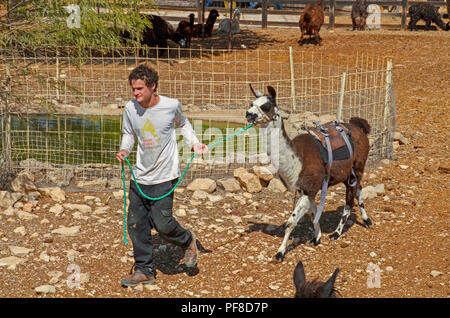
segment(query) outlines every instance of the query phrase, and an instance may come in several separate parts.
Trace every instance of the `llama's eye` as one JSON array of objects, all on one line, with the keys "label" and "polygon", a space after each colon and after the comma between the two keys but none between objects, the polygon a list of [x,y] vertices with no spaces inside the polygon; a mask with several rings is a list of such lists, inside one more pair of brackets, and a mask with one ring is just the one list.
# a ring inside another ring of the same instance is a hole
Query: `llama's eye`
[{"label": "llama's eye", "polygon": [[261,106],[261,110],[262,110],[266,113],[270,111],[271,107],[271,104],[269,103],[265,103],[265,104]]}]

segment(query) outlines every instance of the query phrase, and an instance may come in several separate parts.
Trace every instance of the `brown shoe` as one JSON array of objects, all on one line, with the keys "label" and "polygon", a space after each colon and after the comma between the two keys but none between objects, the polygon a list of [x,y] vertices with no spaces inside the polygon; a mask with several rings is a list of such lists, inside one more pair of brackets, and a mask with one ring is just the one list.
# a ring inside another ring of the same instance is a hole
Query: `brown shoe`
[{"label": "brown shoe", "polygon": [[129,277],[121,280],[121,285],[125,287],[130,287],[135,286],[139,284],[153,284],[156,280],[154,276],[153,275],[149,276],[143,273],[138,269],[136,269],[136,271]]},{"label": "brown shoe", "polygon": [[191,230],[192,238],[191,242],[188,247],[184,249],[184,256],[183,261],[186,267],[194,267],[197,263],[197,259],[198,253],[196,243],[196,237],[195,235]]}]

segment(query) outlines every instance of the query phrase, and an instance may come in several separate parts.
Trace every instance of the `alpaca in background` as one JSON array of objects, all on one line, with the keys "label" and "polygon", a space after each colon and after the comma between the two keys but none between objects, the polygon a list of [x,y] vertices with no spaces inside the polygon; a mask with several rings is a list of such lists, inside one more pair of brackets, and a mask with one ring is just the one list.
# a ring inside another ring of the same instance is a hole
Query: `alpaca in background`
[{"label": "alpaca in background", "polygon": [[[231,21],[231,30],[233,34],[240,33],[240,27],[239,22],[241,14],[240,7],[236,7],[233,13],[233,17]],[[230,18],[226,18],[219,22],[219,32],[228,33],[229,33],[230,29]]]}]

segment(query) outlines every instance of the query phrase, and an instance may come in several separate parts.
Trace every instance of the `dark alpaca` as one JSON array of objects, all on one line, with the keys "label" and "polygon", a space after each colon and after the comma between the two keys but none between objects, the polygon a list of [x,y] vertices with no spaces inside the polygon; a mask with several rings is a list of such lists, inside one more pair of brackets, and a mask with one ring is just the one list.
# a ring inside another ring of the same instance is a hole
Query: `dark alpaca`
[{"label": "dark alpaca", "polygon": [[[251,123],[258,125],[263,128],[267,128],[267,151],[274,165],[278,167],[278,174],[290,192],[301,194],[291,215],[285,225],[285,237],[274,258],[275,261],[283,261],[289,236],[301,218],[310,210],[311,215],[314,219],[317,212],[315,201],[316,194],[322,189],[322,184],[328,173],[327,165],[322,158],[319,148],[316,143],[316,139],[308,133],[300,134],[291,140],[286,132],[279,108],[276,103],[276,91],[268,85],[268,95],[264,95],[252,89],[253,93],[257,99],[252,102],[252,106],[246,113],[246,119]],[[336,240],[341,235],[345,224],[351,212],[356,196],[365,226],[370,227],[372,223],[365,210],[361,192],[362,188],[361,183],[370,147],[368,136],[371,127],[366,120],[356,117],[352,117],[349,123],[341,123],[340,126],[350,131],[354,146],[352,157],[345,159],[333,161],[329,174],[330,178],[328,186],[344,183],[346,187],[346,202],[341,219],[331,238]],[[313,221],[315,236],[312,241],[315,245],[320,244],[321,232],[318,220]],[[330,124],[324,124],[328,129],[332,146],[336,144],[332,138],[335,133],[335,128]],[[356,178],[356,184],[352,187],[349,181],[352,174],[352,167]],[[335,139],[340,142],[341,138]]]},{"label": "dark alpaca", "polygon": [[443,30],[449,30],[449,24],[445,25],[438,11],[438,8],[427,2],[420,3],[415,3],[411,5],[408,11],[408,16],[409,14],[410,20],[408,26],[409,30],[417,30],[416,23],[421,19],[426,22],[426,29],[429,30],[430,28],[431,22],[433,22],[437,25]]},{"label": "dark alpaca", "polygon": [[367,0],[357,0],[353,3],[352,7],[351,16],[353,28],[352,30],[358,29],[359,30],[364,30],[366,25],[366,20],[368,16],[368,12],[367,11],[368,5],[366,1]]},{"label": "dark alpaca", "polygon": [[[204,36],[207,37],[211,37],[213,28],[219,14],[217,10],[216,9],[212,9],[209,14],[205,24],[204,25]],[[202,37],[202,28],[203,24],[197,24],[194,26],[193,37],[199,38]]]},{"label": "dark alpaca", "polygon": [[186,42],[186,47],[190,47],[191,45],[191,39],[193,34],[194,28],[195,15],[193,13],[189,14],[189,21],[183,20],[179,22],[178,27],[176,31],[183,35],[186,39],[187,43]]},{"label": "dark alpaca", "polygon": [[330,278],[325,282],[321,282],[316,279],[310,282],[306,281],[304,269],[303,265],[301,261],[299,261],[294,271],[293,278],[296,291],[294,298],[335,298],[341,295],[339,293],[334,287],[335,282],[337,276],[339,272],[339,268],[336,268],[334,272]]},{"label": "dark alpaca", "polygon": [[314,35],[314,38],[319,45],[322,45],[322,39],[319,33],[320,29],[324,22],[324,13],[323,9],[322,0],[317,0],[317,3],[310,3],[306,5],[300,17],[299,24],[301,35],[300,40],[297,42],[301,45],[303,45],[303,38],[305,33],[310,36]]},{"label": "dark alpaca", "polygon": [[[168,40],[171,40],[178,44],[182,47],[186,47],[186,38],[180,33],[175,31],[173,27],[161,17],[156,15],[141,15],[142,18],[147,19],[151,22],[151,27],[145,27],[142,33],[142,40],[140,41],[141,45],[145,45],[150,47],[168,48]],[[129,32],[125,30],[122,32],[121,36],[124,42],[131,37]],[[162,53],[163,53],[167,50],[163,50]]]}]

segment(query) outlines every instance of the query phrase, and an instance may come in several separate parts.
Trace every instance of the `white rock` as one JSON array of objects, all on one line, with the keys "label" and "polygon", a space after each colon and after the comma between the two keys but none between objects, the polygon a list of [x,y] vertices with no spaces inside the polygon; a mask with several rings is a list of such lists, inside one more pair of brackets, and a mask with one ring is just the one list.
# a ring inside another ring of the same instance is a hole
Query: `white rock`
[{"label": "white rock", "polygon": [[212,202],[215,203],[222,200],[224,198],[220,195],[209,195],[207,196],[209,200],[210,201]]},{"label": "white rock", "polygon": [[6,266],[8,270],[15,270],[17,265],[18,265],[26,261],[25,259],[14,256],[10,256],[10,257],[1,258],[0,261],[0,267]]},{"label": "white rock", "polygon": [[268,190],[275,192],[279,192],[283,193],[287,191],[287,189],[281,181],[282,180],[276,179],[278,178],[273,178],[270,182],[268,186],[267,187]]},{"label": "white rock", "polygon": [[17,217],[21,220],[28,221],[32,220],[36,218],[38,218],[38,216],[34,214],[28,212],[22,211],[20,211],[20,210],[16,212]]},{"label": "white rock", "polygon": [[195,190],[192,196],[193,199],[198,200],[206,199],[208,194],[206,191],[200,190]]},{"label": "white rock", "polygon": [[15,256],[26,256],[31,252],[35,249],[24,248],[26,247],[14,246],[8,246],[12,255]]},{"label": "white rock", "polygon": [[64,212],[64,207],[62,205],[58,204],[57,204],[53,206],[49,209],[49,212],[56,214],[57,216],[62,213]]},{"label": "white rock", "polygon": [[376,257],[378,255],[374,252],[371,252],[369,255],[372,257]]},{"label": "white rock", "polygon": [[50,261],[50,258],[46,251],[44,251],[40,253],[39,258],[40,259],[43,261],[48,262]]},{"label": "white rock", "polygon": [[186,214],[186,210],[181,208],[179,210],[178,208],[175,212],[176,216],[180,217],[184,217],[188,214]]},{"label": "white rock", "polygon": [[77,210],[83,213],[89,213],[93,210],[92,209],[89,205],[81,204],[65,204],[62,206],[66,209],[71,210]]},{"label": "white rock", "polygon": [[38,188],[38,191],[45,195],[49,196],[51,199],[57,202],[61,202],[65,201],[66,197],[65,191],[63,190],[59,187],[47,187],[45,188]]},{"label": "white rock", "polygon": [[441,272],[436,270],[432,270],[430,274],[432,277],[436,277],[444,274]]},{"label": "white rock", "polygon": [[35,292],[38,294],[52,294],[56,292],[56,288],[52,285],[42,285],[35,288]]},{"label": "white rock", "polygon": [[19,234],[22,236],[25,236],[27,233],[26,229],[24,228],[26,227],[21,226],[16,228],[13,231],[14,233]]},{"label": "white rock", "polygon": [[215,181],[211,179],[207,178],[199,178],[194,180],[187,186],[187,190],[191,191],[202,190],[207,192],[210,193],[214,192],[217,186]]},{"label": "white rock", "polygon": [[62,226],[64,227],[61,227],[52,231],[51,233],[54,234],[59,234],[65,236],[72,236],[77,235],[80,231],[80,226],[66,227]]}]

